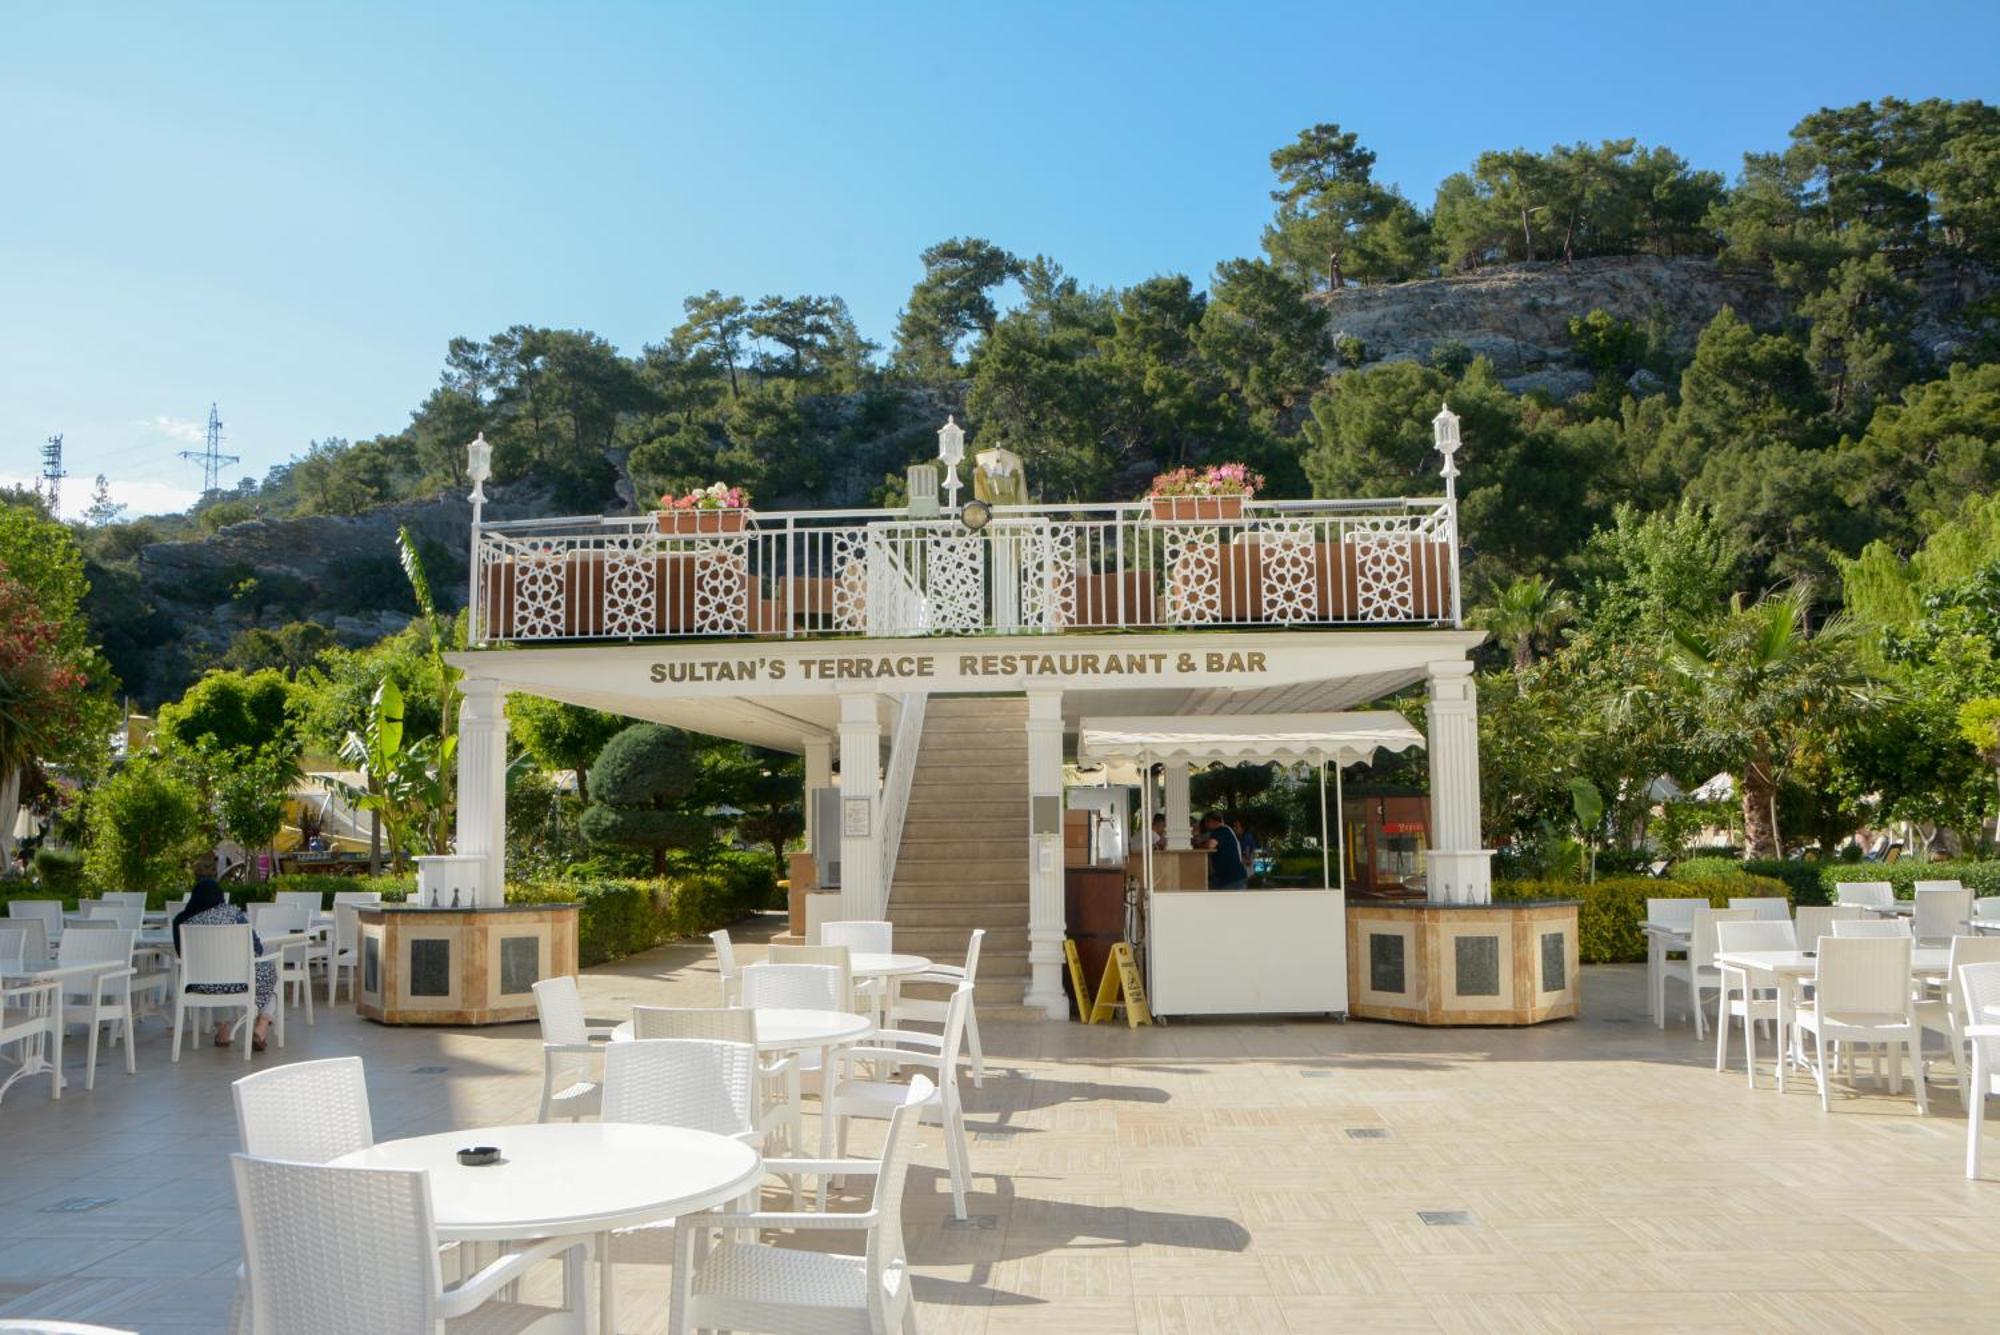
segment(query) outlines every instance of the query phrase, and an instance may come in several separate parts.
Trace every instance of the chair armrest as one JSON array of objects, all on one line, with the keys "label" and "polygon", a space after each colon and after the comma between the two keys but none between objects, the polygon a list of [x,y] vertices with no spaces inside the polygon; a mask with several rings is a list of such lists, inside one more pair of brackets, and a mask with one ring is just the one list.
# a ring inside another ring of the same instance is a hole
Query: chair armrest
[{"label": "chair armrest", "polygon": [[842,1049],[842,1056],[851,1064],[854,1060],[869,1059],[886,1060],[918,1065],[935,1065],[941,1061],[941,1053],[916,1052],[900,1048],[867,1045]]},{"label": "chair armrest", "polygon": [[524,1277],[528,1270],[541,1262],[586,1244],[576,1238],[557,1238],[544,1241],[524,1250],[504,1255],[469,1278],[447,1289],[440,1297],[438,1313],[447,1318],[462,1316],[479,1307],[501,1288]]},{"label": "chair armrest", "polygon": [[760,1061],[760,1074],[766,1078],[784,1075],[798,1068],[800,1061],[800,1053],[794,1052],[778,1059],[767,1061]]},{"label": "chair armrest", "polygon": [[1980,1023],[1963,1027],[1960,1032],[1962,1037],[1968,1039],[1985,1039],[2000,1038],[2000,1023]]},{"label": "chair armrest", "polygon": [[586,1040],[594,1042],[611,1042],[616,1026],[591,1025],[586,1027]]},{"label": "chair armrest", "polygon": [[832,1214],[801,1212],[765,1212],[734,1214],[704,1214],[686,1217],[684,1222],[697,1222],[705,1228],[787,1229],[821,1231],[865,1231],[876,1227],[880,1217],[876,1209],[861,1212]]},{"label": "chair armrest", "polygon": [[602,1055],[603,1045],[586,1042],[578,1044],[544,1043],[543,1046],[545,1054]]},{"label": "chair armrest", "polygon": [[880,1173],[880,1162],[872,1160],[820,1159],[779,1157],[769,1157],[763,1160],[763,1167],[766,1172],[779,1176],[827,1174],[836,1175],[867,1175]]}]

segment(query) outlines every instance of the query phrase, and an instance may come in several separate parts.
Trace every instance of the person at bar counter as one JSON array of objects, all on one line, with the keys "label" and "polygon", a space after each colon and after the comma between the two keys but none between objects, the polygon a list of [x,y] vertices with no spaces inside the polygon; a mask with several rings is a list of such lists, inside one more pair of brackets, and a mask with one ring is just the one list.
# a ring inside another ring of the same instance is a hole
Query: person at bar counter
[{"label": "person at bar counter", "polygon": [[1248,872],[1237,837],[1220,813],[1210,812],[1202,818],[1202,837],[1196,846],[1209,851],[1208,889],[1213,890],[1239,890],[1247,888]]},{"label": "person at bar counter", "polygon": [[1153,850],[1157,851],[1165,850],[1167,844],[1167,821],[1164,813],[1156,813],[1152,818],[1151,825]]},{"label": "person at bar counter", "polygon": [[1228,822],[1229,828],[1236,834],[1241,859],[1247,869],[1254,872],[1257,858],[1261,845],[1254,834],[1247,827],[1243,817],[1239,814],[1230,817]]}]

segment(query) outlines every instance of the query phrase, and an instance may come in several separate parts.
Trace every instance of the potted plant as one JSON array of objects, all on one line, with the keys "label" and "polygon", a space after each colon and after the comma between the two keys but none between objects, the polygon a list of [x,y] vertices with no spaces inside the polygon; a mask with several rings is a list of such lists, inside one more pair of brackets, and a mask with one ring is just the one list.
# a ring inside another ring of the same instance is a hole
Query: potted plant
[{"label": "potted plant", "polygon": [[1155,476],[1145,498],[1150,501],[1154,520],[1183,521],[1238,519],[1242,516],[1244,502],[1255,496],[1265,480],[1242,463],[1222,463],[1202,468],[1182,467]]},{"label": "potted plant", "polygon": [[657,518],[660,531],[665,534],[686,535],[735,534],[743,531],[748,514],[748,493],[742,488],[717,482],[705,487],[697,487],[682,495],[668,494],[662,496]]}]

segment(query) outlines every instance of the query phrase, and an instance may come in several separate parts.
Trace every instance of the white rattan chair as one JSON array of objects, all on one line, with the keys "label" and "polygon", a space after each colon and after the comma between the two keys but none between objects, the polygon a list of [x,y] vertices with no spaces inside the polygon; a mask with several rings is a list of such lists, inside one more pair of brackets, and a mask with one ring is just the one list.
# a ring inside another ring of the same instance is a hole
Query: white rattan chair
[{"label": "white rattan chair", "polygon": [[1907,937],[1835,937],[1819,940],[1813,999],[1799,1004],[1793,1019],[1800,1032],[1814,1035],[1813,1071],[1823,1110],[1830,1110],[1827,1048],[1831,1043],[1893,1046],[1897,1050],[1889,1068],[1891,1093],[1900,1089],[1903,1051],[1908,1053],[1914,1069],[1915,1098],[1920,1114],[1927,1111],[1926,1087],[1921,1072],[1922,1030],[1916,1019],[1911,986],[1911,940]]},{"label": "white rattan chair", "polygon": [[1963,888],[1962,882],[1956,879],[1920,879],[1913,881],[1913,891],[1921,891],[1929,889],[1948,890],[1959,890]]},{"label": "white rattan chair", "polygon": [[309,919],[307,910],[274,902],[254,902],[245,908],[246,917],[259,935],[286,933],[303,931]]},{"label": "white rattan chair", "polygon": [[374,906],[382,903],[382,894],[378,891],[338,891],[333,893],[331,903],[336,906],[344,904],[359,906]]},{"label": "white rattan chair", "polygon": [[835,1057],[823,1103],[821,1126],[823,1155],[845,1157],[848,1120],[854,1117],[886,1117],[907,1098],[907,1087],[899,1083],[860,1078],[857,1063],[868,1059],[928,1069],[935,1083],[924,1105],[926,1119],[935,1118],[943,1128],[955,1218],[966,1219],[966,1193],[969,1183],[969,1149],[957,1084],[957,1074],[965,1017],[971,1002],[971,986],[961,984],[949,1001],[942,1043],[933,1049],[926,1034],[915,1044],[896,1030],[880,1030],[865,1044],[842,1049]]},{"label": "white rattan chair", "polygon": [[820,925],[817,944],[824,946],[844,946],[855,953],[893,954],[893,923],[879,920],[841,920],[825,922]]},{"label": "white rattan chair", "polygon": [[[876,1182],[870,1209],[858,1213],[742,1212],[699,1216],[705,1227],[679,1229],[668,1325],[671,1335],[686,1335],[692,1329],[799,1333],[854,1332],[858,1335],[894,1335],[914,1331],[910,1270],[902,1230],[901,1203],[919,1120],[935,1093],[921,1075],[905,1088],[890,1118],[880,1161],[810,1160],[766,1160],[766,1169],[778,1174],[874,1175]],[[867,1245],[860,1256],[769,1245],[755,1240],[730,1240],[705,1253],[704,1245],[712,1228],[864,1232]]]},{"label": "white rattan chair", "polygon": [[55,1321],[0,1319],[0,1335],[137,1335],[123,1328]]},{"label": "white rattan chair", "polygon": [[[755,1013],[747,1008],[680,1008],[637,1006],[633,1008],[633,1037],[638,1040],[681,1039],[704,1039],[753,1045],[756,1040]],[[757,1126],[769,1144],[776,1143],[772,1133],[782,1127],[790,1130],[794,1140],[803,1113],[796,1078],[798,1067],[797,1053],[778,1058],[760,1058],[759,1065]]]},{"label": "white rattan chair", "polygon": [[[1755,1085],[1756,1053],[1755,1025],[1764,1020],[1776,1025],[1780,1015],[1777,994],[1769,988],[1752,990],[1745,971],[1718,964],[1722,982],[1718,1001],[1716,1071],[1721,1073],[1726,1067],[1730,1020],[1740,1018],[1743,1022],[1747,1075],[1751,1086]],[[1791,921],[1754,920],[1746,921],[1726,921],[1715,924],[1718,954],[1739,951],[1794,950],[1797,946]],[[1784,1060],[1784,1034],[1775,1034],[1777,1060]]]},{"label": "white rattan chair", "polygon": [[[247,923],[222,925],[185,924],[181,930],[181,964],[174,997],[174,1034],[171,1061],[179,1062],[187,1010],[241,1011],[240,1037],[243,1061],[252,1057],[252,1036],[257,1010],[253,930]],[[224,985],[242,989],[223,993],[196,993],[189,990],[197,985]],[[200,1046],[199,1021],[194,1042]]]},{"label": "white rattan chair", "polygon": [[[316,1023],[310,973],[313,950],[310,940],[283,946],[277,953],[279,994],[296,998],[291,1004],[303,1005],[308,1025]],[[272,903],[252,904],[246,911],[259,938],[305,933],[310,921],[310,909],[302,904]]]},{"label": "white rattan chair", "polygon": [[1970,1098],[1969,1066],[1966,1060],[1962,1005],[1958,990],[1961,968],[1975,964],[2000,963],[2000,937],[1974,936],[1957,936],[1951,939],[1948,972],[1936,996],[1930,996],[1920,988],[1915,995],[1915,1012],[1919,1025],[1927,1032],[1936,1032],[1942,1036],[1962,1098]]},{"label": "white rattan chair", "polygon": [[1968,964],[1957,971],[1963,1037],[1967,1042],[1971,1057],[1966,1104],[1967,1125],[1966,1176],[1973,1179],[1979,1176],[1982,1125],[1987,1099],[2000,1091],[2000,963]]},{"label": "white rattan chair", "polygon": [[1973,900],[1973,917],[1990,920],[2000,920],[2000,896],[1979,896]]},{"label": "white rattan chair", "polygon": [[1734,910],[1749,910],[1757,921],[1790,921],[1791,913],[1788,901],[1782,897],[1730,897],[1727,908]]},{"label": "white rattan chair", "polygon": [[[232,1157],[255,1331],[279,1335],[295,1331],[315,1335],[444,1335],[448,1332],[526,1331],[555,1328],[560,1311],[492,1301],[542,1262],[562,1256],[568,1268],[567,1293],[582,1295],[588,1246],[569,1238],[546,1241],[504,1255],[463,1282],[447,1288],[443,1281],[427,1172],[291,1163],[237,1154]],[[560,1327],[583,1335],[586,1306],[580,1298]]]},{"label": "white rattan chair", "polygon": [[85,907],[85,922],[111,921],[120,930],[139,932],[143,925],[143,904],[137,906],[114,902],[89,903]]},{"label": "white rattan chair", "polygon": [[[15,920],[34,919],[42,925],[44,946],[51,948],[61,935],[64,923],[62,902],[54,899],[41,900],[14,899],[7,903],[8,917]],[[46,948],[41,954],[47,955]]]},{"label": "white rattan chair", "polygon": [[749,1009],[780,1008],[847,1011],[844,970],[834,965],[814,963],[759,963],[745,966],[741,972],[742,1006]]},{"label": "white rattan chair", "polygon": [[1851,905],[1800,906],[1796,911],[1795,935],[1801,949],[1812,949],[1820,937],[1833,935],[1832,924],[1837,921],[1857,920],[1867,916],[1863,907]]},{"label": "white rattan chair", "polygon": [[53,943],[48,935],[45,922],[39,916],[7,919],[10,928],[24,933],[23,960],[41,960],[51,958],[53,954]]},{"label": "white rattan chair", "polygon": [[374,1144],[363,1062],[360,1057],[348,1056],[279,1066],[234,1081],[233,1094],[242,1152],[261,1158],[321,1164]]},{"label": "white rattan chair", "polygon": [[99,897],[104,902],[121,904],[138,908],[143,912],[146,908],[149,896],[147,892],[126,892],[105,892]]},{"label": "white rattan chair", "polygon": [[322,895],[317,891],[278,891],[274,893],[273,902],[282,905],[303,910],[306,916],[307,923],[325,911],[325,907]]},{"label": "white rattan chair", "polygon": [[[100,1030],[107,1024],[113,1025],[113,1037],[123,1042],[127,1074],[136,1074],[131,973],[118,977],[93,976],[63,979],[64,1024],[80,1024],[87,1028],[85,1090],[93,1089]],[[122,928],[67,933],[57,947],[58,964],[114,963],[130,971],[136,932]]]},{"label": "white rattan chair", "polygon": [[[854,1013],[861,1009],[851,972],[850,951],[845,945],[779,945],[768,946],[765,965],[790,965],[829,966],[835,968],[839,975],[838,1002],[831,1009]],[[744,1005],[756,1005],[745,1000]]]},{"label": "white rattan chair", "polygon": [[727,930],[720,929],[710,933],[710,939],[715,948],[722,989],[722,1007],[733,1007],[740,1004],[740,993],[738,989],[739,973],[731,939]]},{"label": "white rattan chair", "polygon": [[359,975],[359,926],[355,902],[342,902],[338,893],[333,909],[334,921],[324,955],[327,981],[327,1004],[331,1007],[337,1003],[339,980],[343,970],[347,971],[350,1001],[357,996]]},{"label": "white rattan chair", "polygon": [[545,1123],[558,1116],[574,1120],[599,1113],[602,1092],[599,1062],[614,1026],[589,1026],[574,976],[565,975],[540,980],[533,985],[543,1042],[544,1078],[538,1120]]},{"label": "white rattan chair", "polygon": [[28,957],[27,948],[31,931],[25,926],[0,927],[0,965],[20,969]]},{"label": "white rattan chair", "polygon": [[1886,908],[1894,902],[1893,884],[1889,882],[1873,882],[1853,881],[1837,883],[1836,888],[1836,903],[1840,905],[1853,905],[1865,908]]},{"label": "white rattan chair", "polygon": [[1914,910],[1911,921],[1911,933],[1920,944],[1941,945],[1969,929],[1968,923],[1972,913],[1972,893],[1952,883],[1918,884],[1914,892]]},{"label": "white rattan chair", "polygon": [[1831,935],[1836,938],[1850,939],[1863,938],[1910,938],[1912,934],[1909,920],[1901,918],[1884,918],[1865,917],[1848,920],[1837,920],[1833,922]]},{"label": "white rattan chair", "polygon": [[[901,979],[904,989],[911,985],[940,984],[955,990],[960,985],[975,986],[985,929],[975,929],[970,935],[963,967],[935,963],[927,970]],[[890,1024],[914,1042],[930,1036],[941,1043],[942,1035],[931,1036],[906,1028],[911,1023],[935,1024],[943,1028],[950,999],[912,998],[899,992]],[[968,1003],[966,1012],[965,1043],[970,1059],[970,1067],[975,1088],[983,1088],[984,1062],[978,1026],[975,1000]]]},{"label": "white rattan chair", "polygon": [[1716,945],[1715,924],[1727,921],[1750,921],[1754,918],[1750,910],[1718,909],[1696,900],[1689,920],[1690,942],[1685,960],[1668,960],[1662,965],[1665,979],[1683,982],[1687,986],[1688,1002],[1698,1041],[1706,1035],[1702,993],[1713,991],[1719,994],[1722,980],[1713,962]]}]

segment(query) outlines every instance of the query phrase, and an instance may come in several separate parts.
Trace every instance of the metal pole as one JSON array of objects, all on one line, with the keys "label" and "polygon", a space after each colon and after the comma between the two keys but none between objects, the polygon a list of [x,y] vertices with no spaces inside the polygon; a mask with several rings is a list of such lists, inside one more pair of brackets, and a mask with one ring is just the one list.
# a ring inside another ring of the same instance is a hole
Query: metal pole
[{"label": "metal pole", "polygon": [[1320,795],[1320,810],[1322,865],[1322,889],[1330,889],[1332,880],[1329,865],[1330,854],[1326,794],[1326,759],[1322,756],[1317,766]]},{"label": "metal pole", "polygon": [[1446,502],[1449,539],[1451,598],[1452,623],[1455,628],[1463,627],[1459,571],[1460,559],[1458,519],[1456,505],[1455,482],[1457,471],[1453,458],[1447,455],[1443,472],[1446,489]]},{"label": "metal pole", "polygon": [[1344,817],[1344,798],[1342,774],[1337,756],[1334,765],[1335,791],[1335,805],[1339,813],[1336,828],[1339,845],[1339,859],[1341,868],[1338,888],[1344,893],[1346,889],[1345,826]]}]

